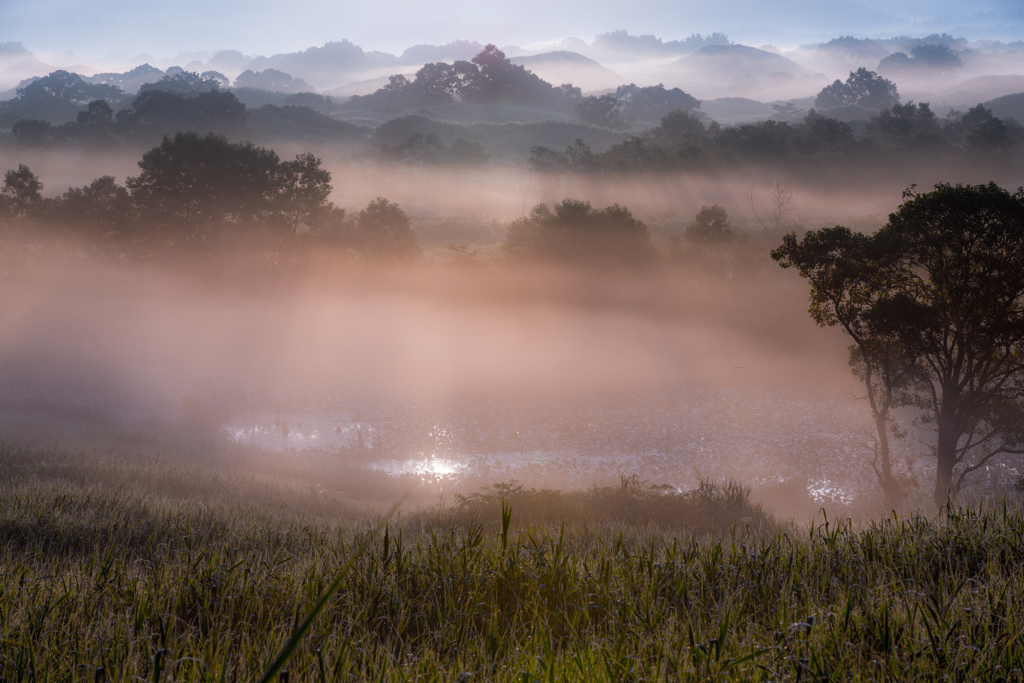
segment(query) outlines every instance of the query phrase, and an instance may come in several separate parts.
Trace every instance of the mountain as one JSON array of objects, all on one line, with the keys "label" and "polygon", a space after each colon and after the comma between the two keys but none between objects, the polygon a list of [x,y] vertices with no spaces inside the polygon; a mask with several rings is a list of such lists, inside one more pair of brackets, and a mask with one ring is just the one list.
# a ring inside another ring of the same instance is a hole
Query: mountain
[{"label": "mountain", "polygon": [[940,97],[949,105],[962,106],[970,106],[1007,95],[1017,93],[1024,92],[1024,75],[988,75],[964,80],[942,93]]},{"label": "mountain", "polygon": [[484,50],[485,46],[475,41],[457,40],[447,44],[438,46],[425,44],[416,45],[406,49],[398,59],[401,64],[416,65],[440,62],[451,63],[462,60],[468,61]]},{"label": "mountain", "polygon": [[349,82],[371,70],[398,65],[398,57],[387,53],[367,51],[347,40],[336,42],[330,42],[320,47],[313,47],[298,52],[277,54],[269,57],[259,56],[248,63],[247,68],[255,72],[273,69],[284,72],[295,78],[300,78],[321,90],[335,87]]},{"label": "mountain", "polygon": [[571,83],[585,91],[601,90],[615,87],[624,83],[623,79],[614,72],[592,59],[575,52],[560,50],[528,56],[513,57],[510,61],[523,66],[545,80],[553,84]]},{"label": "mountain", "polygon": [[693,54],[684,56],[673,62],[673,66],[690,70],[713,71],[725,74],[739,75],[744,74],[756,77],[773,75],[779,73],[788,73],[794,76],[810,74],[809,70],[790,59],[773,52],[744,45],[711,45],[702,47]]},{"label": "mountain", "polygon": [[664,78],[666,85],[671,83],[706,98],[717,97],[741,97],[767,101],[805,97],[816,93],[830,81],[823,74],[811,74],[809,69],[778,53],[743,45],[706,45],[692,54],[683,56],[667,66],[659,77]]}]

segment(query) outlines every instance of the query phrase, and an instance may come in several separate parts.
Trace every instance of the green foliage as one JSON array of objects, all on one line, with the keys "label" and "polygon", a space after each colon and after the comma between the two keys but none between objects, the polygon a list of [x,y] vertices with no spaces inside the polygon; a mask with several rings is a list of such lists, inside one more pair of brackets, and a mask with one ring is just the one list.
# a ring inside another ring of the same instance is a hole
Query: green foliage
[{"label": "green foliage", "polygon": [[524,261],[547,261],[565,264],[589,266],[633,266],[651,263],[658,258],[658,252],[651,242],[649,231],[644,223],[633,217],[628,209],[617,204],[601,209],[594,209],[588,201],[567,199],[555,205],[552,212],[544,203],[535,206],[528,217],[519,218],[509,226],[501,251],[509,259]]}]

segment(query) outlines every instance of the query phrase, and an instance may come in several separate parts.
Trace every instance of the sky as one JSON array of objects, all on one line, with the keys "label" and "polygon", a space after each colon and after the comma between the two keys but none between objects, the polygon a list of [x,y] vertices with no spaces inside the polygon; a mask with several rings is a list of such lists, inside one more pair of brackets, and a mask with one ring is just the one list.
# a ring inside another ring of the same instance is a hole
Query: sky
[{"label": "sky", "polygon": [[769,43],[785,48],[838,36],[881,37],[948,32],[961,37],[1024,40],[1024,3],[1019,0],[751,0],[636,0],[613,2],[606,0],[438,0],[428,3],[411,0],[380,0],[376,2],[341,0],[181,0],[160,3],[135,0],[0,0],[0,42],[16,41],[39,55],[63,54],[84,59],[135,55],[172,56],[187,51],[234,49],[250,55],[295,51],[334,40],[348,39],[366,48],[399,53],[411,44],[439,44],[459,39],[527,46],[573,36],[589,40],[596,34],[619,29],[653,34],[667,40],[716,31],[727,33],[734,41],[757,45]]}]

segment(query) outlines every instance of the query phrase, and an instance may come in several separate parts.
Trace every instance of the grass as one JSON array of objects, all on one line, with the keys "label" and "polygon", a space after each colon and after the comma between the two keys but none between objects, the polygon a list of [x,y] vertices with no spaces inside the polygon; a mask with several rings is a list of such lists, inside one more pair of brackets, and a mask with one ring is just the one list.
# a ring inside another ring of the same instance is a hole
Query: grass
[{"label": "grass", "polygon": [[240,475],[212,461],[186,464],[114,458],[107,452],[5,446],[0,449],[0,672],[4,681],[248,681],[261,679],[334,581],[337,587],[284,662],[276,680],[308,681],[772,680],[1021,680],[1024,676],[1024,513],[1010,506],[953,510],[940,518],[889,518],[858,528],[834,520],[808,530],[774,522],[737,487],[706,484],[698,493],[680,496],[640,488],[635,481],[581,492],[536,491],[505,484],[461,499],[454,505],[391,516],[344,493],[324,495],[288,478]]}]

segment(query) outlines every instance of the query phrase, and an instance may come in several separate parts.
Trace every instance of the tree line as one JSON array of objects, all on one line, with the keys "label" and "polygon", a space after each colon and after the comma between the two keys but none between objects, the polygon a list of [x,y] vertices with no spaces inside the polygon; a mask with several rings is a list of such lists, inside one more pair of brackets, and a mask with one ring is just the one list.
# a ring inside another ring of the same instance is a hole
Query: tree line
[{"label": "tree line", "polygon": [[122,243],[159,241],[188,246],[209,245],[237,239],[295,240],[307,235],[349,250],[368,262],[411,261],[421,251],[407,215],[398,205],[379,197],[353,217],[329,201],[332,175],[312,153],[299,154],[293,160],[283,160],[272,150],[247,142],[232,143],[222,135],[187,132],[168,137],[141,157],[139,174],[120,186],[112,176],[104,176],[83,187],[71,188],[58,197],[46,198],[39,178],[24,164],[6,172],[0,195],[0,221],[8,230],[27,231],[50,224],[82,238],[97,240],[113,239]]},{"label": "tree line", "polygon": [[713,122],[708,124],[694,112],[678,110],[665,115],[655,127],[597,153],[581,139],[561,150],[538,146],[531,148],[530,168],[543,173],[639,173],[683,170],[706,171],[748,163],[774,166],[797,173],[819,173],[828,168],[849,172],[851,164],[876,168],[883,163],[939,163],[952,165],[963,161],[980,162],[988,166],[1018,167],[1024,130],[1016,121],[999,119],[982,105],[939,119],[927,103],[893,104],[867,120],[858,135],[852,124],[812,110],[797,124],[774,120],[726,127]]},{"label": "tree line", "polygon": [[[222,135],[187,132],[164,138],[161,143],[143,154],[138,164],[140,172],[122,184],[106,175],[84,186],[71,188],[58,196],[45,198],[41,180],[24,164],[6,172],[0,194],[0,225],[10,234],[28,236],[48,226],[86,241],[123,245],[161,243],[195,247],[244,242],[269,242],[279,245],[324,245],[344,248],[368,263],[411,262],[421,251],[408,215],[396,204],[381,197],[353,216],[330,201],[332,175],[315,155],[306,153],[284,161],[275,151],[247,142],[231,142]],[[698,263],[713,269],[742,260],[737,254],[758,251],[753,241],[733,231],[724,207],[704,207],[687,229],[674,237],[665,252],[652,243],[649,227],[621,205],[595,209],[589,202],[567,199],[551,207],[541,204],[509,225],[501,249],[502,259],[590,267],[641,267],[671,261]],[[453,245],[455,255],[470,261],[468,251]]]},{"label": "tree line", "polygon": [[329,117],[322,110],[330,109],[328,99],[313,93],[289,96],[280,103],[249,108],[233,92],[221,89],[219,80],[182,70],[162,78],[156,83],[144,85],[137,96],[129,97],[114,86],[89,83],[76,74],[59,70],[20,89],[18,98],[2,103],[7,111],[0,114],[9,119],[15,145],[31,147],[87,146],[101,148],[119,145],[153,144],[163,136],[186,130],[214,131],[231,136],[262,134],[268,137],[314,137],[341,140],[359,139],[369,134],[368,128]]}]

